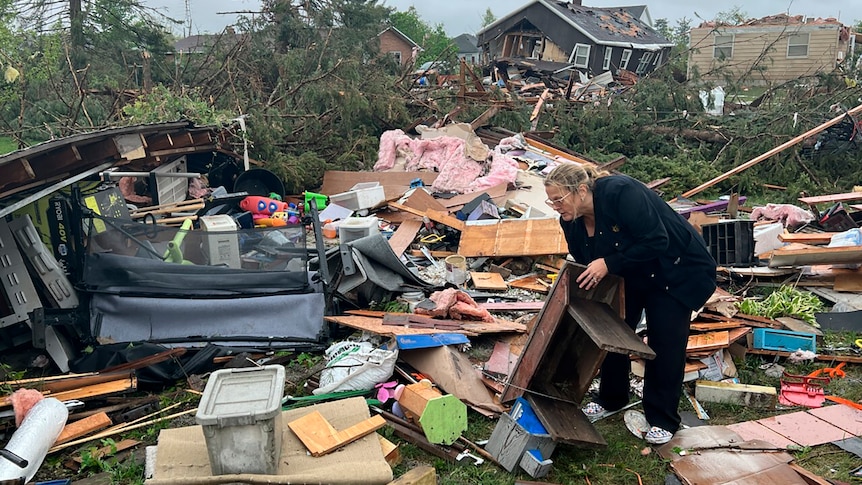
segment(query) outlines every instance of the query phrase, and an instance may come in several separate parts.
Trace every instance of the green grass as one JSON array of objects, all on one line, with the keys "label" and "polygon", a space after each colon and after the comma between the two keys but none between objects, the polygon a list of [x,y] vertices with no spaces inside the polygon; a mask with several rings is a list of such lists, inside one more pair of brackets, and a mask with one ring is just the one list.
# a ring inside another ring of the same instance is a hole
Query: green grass
[{"label": "green grass", "polygon": [[[645,442],[634,437],[625,427],[621,413],[596,422],[595,427],[608,443],[607,447],[591,449],[562,444],[558,444],[552,458],[554,463],[550,475],[540,480],[554,483],[606,485],[638,483],[638,475],[644,485],[664,484],[666,474],[673,473],[667,463],[653,451],[646,455],[641,453],[647,446]],[[435,466],[440,485],[481,484],[511,485],[517,480],[535,480],[517,467],[512,474],[488,462],[480,466],[458,466],[429,455],[414,446],[391,436],[392,441],[400,444],[404,461],[393,472],[398,476],[420,464]],[[851,482],[850,471],[859,466],[858,457],[830,444],[790,451],[797,463],[810,471],[826,478]],[[702,403],[710,417],[706,425],[726,425],[794,412],[803,409],[762,409],[724,404]],[[761,366],[773,362],[771,357],[750,355],[736,363],[740,380],[747,384],[780,387],[780,379],[766,376]],[[846,377],[831,381],[825,393],[856,401],[862,399],[862,369],[852,364],[845,367]],[[489,438],[496,422],[471,411],[469,415],[469,427],[464,436],[474,442]],[[781,360],[789,374],[806,375],[815,370],[833,365],[823,362],[793,364]],[[827,335],[825,339],[840,346],[846,344],[853,345],[856,334]],[[680,411],[694,411],[684,396],[680,403]]]}]

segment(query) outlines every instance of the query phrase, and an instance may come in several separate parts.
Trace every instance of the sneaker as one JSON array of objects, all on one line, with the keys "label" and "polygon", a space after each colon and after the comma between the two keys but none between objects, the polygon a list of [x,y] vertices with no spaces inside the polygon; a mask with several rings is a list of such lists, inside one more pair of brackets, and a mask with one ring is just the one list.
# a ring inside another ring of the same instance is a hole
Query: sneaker
[{"label": "sneaker", "polygon": [[656,426],[652,426],[649,430],[644,436],[645,442],[655,445],[663,444],[669,442],[673,437],[673,433],[663,429]]},{"label": "sneaker", "polygon": [[583,409],[582,407],[582,412],[587,416],[590,422],[594,422],[610,414],[604,407],[599,404],[595,402],[589,402]]}]

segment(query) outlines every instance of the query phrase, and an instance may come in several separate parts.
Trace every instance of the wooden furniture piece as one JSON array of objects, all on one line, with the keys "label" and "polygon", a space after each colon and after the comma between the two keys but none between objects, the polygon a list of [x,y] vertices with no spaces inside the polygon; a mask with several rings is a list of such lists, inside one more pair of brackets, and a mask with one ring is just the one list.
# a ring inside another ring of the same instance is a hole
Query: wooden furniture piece
[{"label": "wooden furniture piece", "polygon": [[555,282],[519,359],[501,396],[501,401],[505,403],[522,396],[529,402],[540,420],[554,440],[580,446],[603,446],[607,444],[580,409],[580,404],[608,351],[630,354],[652,360],[656,355],[624,322],[624,302],[623,279],[609,274],[592,290],[578,288],[576,278],[586,267],[567,261]]}]

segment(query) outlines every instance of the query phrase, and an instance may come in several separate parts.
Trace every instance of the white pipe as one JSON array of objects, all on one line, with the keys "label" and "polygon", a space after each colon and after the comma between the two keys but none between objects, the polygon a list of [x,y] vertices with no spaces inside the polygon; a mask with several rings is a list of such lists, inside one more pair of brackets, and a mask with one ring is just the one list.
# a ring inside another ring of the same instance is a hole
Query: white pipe
[{"label": "white pipe", "polygon": [[65,426],[68,416],[68,410],[62,402],[54,398],[45,398],[36,403],[26,415],[21,425],[13,434],[5,449],[26,460],[28,464],[23,468],[0,456],[0,480],[12,480],[24,477],[27,483],[33,478],[43,463],[48,451],[57,439]]}]

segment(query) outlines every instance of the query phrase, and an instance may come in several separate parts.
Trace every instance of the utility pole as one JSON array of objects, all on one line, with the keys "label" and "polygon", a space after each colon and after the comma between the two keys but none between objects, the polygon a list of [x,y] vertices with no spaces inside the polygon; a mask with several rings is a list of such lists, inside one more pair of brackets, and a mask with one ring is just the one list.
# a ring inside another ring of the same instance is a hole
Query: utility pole
[{"label": "utility pole", "polygon": [[186,36],[186,37],[190,37],[192,34],[192,26],[191,5],[191,0],[185,0],[185,22],[188,30]]}]

